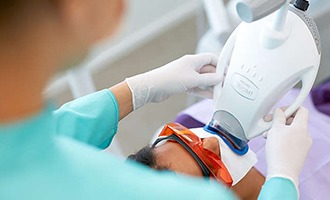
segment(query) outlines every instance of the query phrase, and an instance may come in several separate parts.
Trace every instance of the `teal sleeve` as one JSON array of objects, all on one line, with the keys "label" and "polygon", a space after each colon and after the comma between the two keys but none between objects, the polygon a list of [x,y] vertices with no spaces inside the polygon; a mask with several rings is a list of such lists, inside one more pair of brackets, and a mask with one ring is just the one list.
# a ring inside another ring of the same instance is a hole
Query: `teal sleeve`
[{"label": "teal sleeve", "polygon": [[272,178],[265,182],[258,198],[260,200],[279,200],[277,199],[286,200],[297,200],[298,198],[298,194],[293,182],[288,179],[277,177],[276,178]]},{"label": "teal sleeve", "polygon": [[65,135],[98,148],[104,149],[109,146],[117,130],[119,115],[118,105],[114,96],[110,90],[106,89],[77,99],[65,104],[57,110],[53,112],[56,121],[55,125],[56,134]]}]

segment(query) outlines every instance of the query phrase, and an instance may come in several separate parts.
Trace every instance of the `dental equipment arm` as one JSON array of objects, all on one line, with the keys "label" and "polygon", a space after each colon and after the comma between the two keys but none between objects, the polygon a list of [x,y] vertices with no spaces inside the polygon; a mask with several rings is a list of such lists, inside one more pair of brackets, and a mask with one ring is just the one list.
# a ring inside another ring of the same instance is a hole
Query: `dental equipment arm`
[{"label": "dental equipment arm", "polygon": [[[200,38],[196,47],[196,52],[199,53],[211,52],[219,55],[224,45],[237,24],[234,24],[232,20],[233,19],[233,15],[225,4],[223,0],[199,0],[203,5],[208,24],[208,29]],[[204,23],[200,22],[199,25],[199,29],[204,29],[204,27],[200,25]],[[236,21],[238,17],[237,15]],[[204,21],[204,18],[202,17]]]},{"label": "dental equipment arm", "polygon": [[203,4],[205,9],[207,18],[209,23],[210,29],[212,29],[219,38],[219,41],[226,41],[232,31],[233,28],[228,17],[228,14],[225,6],[223,0],[203,0]]},{"label": "dental equipment arm", "polygon": [[[242,20],[249,23],[260,19],[272,13],[280,8],[284,5],[287,7],[292,0],[275,0],[277,1],[271,0],[243,0],[237,4],[237,10],[238,14]],[[306,0],[297,0],[295,1],[294,2],[294,6],[302,10],[302,11],[306,11],[310,3]]]},{"label": "dental equipment arm", "polygon": [[243,21],[248,22],[252,22],[260,19],[268,15],[277,10],[286,3],[290,3],[290,0],[275,0],[277,1],[271,0],[243,0],[237,4],[237,10],[238,14]]}]

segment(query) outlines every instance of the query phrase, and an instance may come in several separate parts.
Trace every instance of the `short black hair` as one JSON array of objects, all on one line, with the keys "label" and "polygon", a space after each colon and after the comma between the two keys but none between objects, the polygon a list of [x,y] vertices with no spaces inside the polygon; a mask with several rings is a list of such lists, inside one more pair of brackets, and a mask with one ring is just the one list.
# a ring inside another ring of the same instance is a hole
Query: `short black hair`
[{"label": "short black hair", "polygon": [[155,150],[154,152],[154,147],[147,145],[134,154],[129,155],[127,158],[129,160],[135,161],[143,165],[147,166],[156,170],[163,171],[171,171],[168,166],[159,165],[157,162],[156,157]]},{"label": "short black hair", "polygon": [[154,150],[153,148],[149,146],[146,146],[144,147],[134,154],[129,155],[127,158],[128,160],[132,160],[142,164],[146,166],[153,168],[156,166],[156,159],[155,155]]}]

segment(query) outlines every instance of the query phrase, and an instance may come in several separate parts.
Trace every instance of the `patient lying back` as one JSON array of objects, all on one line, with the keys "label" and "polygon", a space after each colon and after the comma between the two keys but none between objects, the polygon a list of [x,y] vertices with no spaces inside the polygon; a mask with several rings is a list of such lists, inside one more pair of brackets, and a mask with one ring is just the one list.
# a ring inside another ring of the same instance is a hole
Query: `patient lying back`
[{"label": "patient lying back", "polygon": [[[238,156],[229,149],[220,137],[211,134],[205,131],[201,128],[193,129],[190,130],[202,139],[202,148],[209,150],[221,158],[233,178],[233,185],[231,188],[237,195],[241,199],[257,199],[258,195],[265,180],[264,176],[256,170],[253,166],[255,164],[256,160],[254,153],[250,150],[245,156]],[[198,177],[203,177],[202,169],[190,153],[180,144],[172,140],[167,140],[167,141],[154,147],[149,145],[144,147],[136,153],[129,156],[128,159],[133,160],[157,170],[168,170],[179,174]]]}]

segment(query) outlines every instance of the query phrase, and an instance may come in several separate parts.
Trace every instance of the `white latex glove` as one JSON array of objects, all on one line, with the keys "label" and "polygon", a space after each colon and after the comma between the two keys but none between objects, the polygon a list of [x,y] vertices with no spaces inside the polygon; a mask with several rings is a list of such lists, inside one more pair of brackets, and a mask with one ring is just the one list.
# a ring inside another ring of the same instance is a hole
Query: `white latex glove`
[{"label": "white latex glove", "polygon": [[171,95],[184,92],[203,97],[212,98],[212,89],[209,88],[222,81],[223,77],[218,75],[215,73],[218,60],[217,56],[210,53],[205,54],[193,55],[186,55],[164,66],[145,73],[134,76],[126,79],[126,81],[132,93],[133,103],[133,109],[135,110],[149,102],[160,102],[169,98]]},{"label": "white latex glove", "polygon": [[233,181],[233,186],[237,184],[250,170],[255,164],[257,162],[257,158],[254,152],[250,149],[249,149],[247,153],[243,155],[239,155],[233,152],[223,140],[218,136],[210,133],[206,131],[202,128],[194,128],[196,129],[191,129],[191,131],[201,138],[203,138],[214,137],[218,139],[219,143],[221,158],[221,159],[225,165],[232,177]]},{"label": "white latex glove", "polygon": [[285,117],[284,112],[280,109],[276,109],[273,116],[273,123],[272,128],[268,131],[266,144],[265,151],[266,155],[267,171],[267,180],[274,177],[281,177],[286,178],[290,180],[294,183],[298,192],[298,177],[303,165],[309,150],[312,144],[312,140],[310,137],[307,126],[308,122],[308,110],[302,107],[297,111],[294,117],[292,122],[290,125],[286,125],[287,121]]}]

